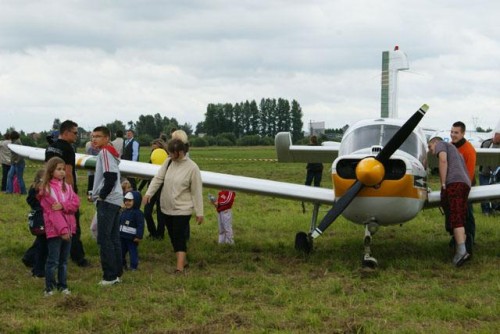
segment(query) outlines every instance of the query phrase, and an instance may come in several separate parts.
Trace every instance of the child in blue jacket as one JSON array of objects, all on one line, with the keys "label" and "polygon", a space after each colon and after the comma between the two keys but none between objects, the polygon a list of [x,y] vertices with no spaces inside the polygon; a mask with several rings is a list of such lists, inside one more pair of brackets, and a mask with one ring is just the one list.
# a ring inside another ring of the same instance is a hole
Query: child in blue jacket
[{"label": "child in blue jacket", "polygon": [[139,261],[138,252],[138,246],[141,239],[142,241],[144,230],[144,215],[140,208],[142,198],[140,193],[136,191],[127,192],[124,198],[124,205],[125,207],[122,212],[120,218],[120,231],[122,255],[122,262],[125,269],[127,269],[126,254],[130,252],[130,270],[137,270]]}]

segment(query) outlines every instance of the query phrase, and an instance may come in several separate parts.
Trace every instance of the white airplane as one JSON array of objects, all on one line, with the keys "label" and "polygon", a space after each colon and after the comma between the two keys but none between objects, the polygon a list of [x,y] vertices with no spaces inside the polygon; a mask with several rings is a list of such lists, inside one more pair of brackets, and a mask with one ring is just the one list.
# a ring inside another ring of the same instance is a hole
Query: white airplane
[{"label": "white airplane", "polygon": [[[371,255],[370,244],[372,234],[381,226],[403,223],[413,218],[426,206],[439,205],[439,191],[429,191],[426,181],[427,171],[427,146],[424,134],[417,126],[428,107],[423,105],[407,122],[391,119],[382,119],[362,121],[351,126],[345,134],[339,147],[331,146],[292,146],[290,133],[279,133],[276,137],[278,161],[285,162],[333,162],[332,175],[334,186],[334,195],[330,189],[313,187],[296,184],[204,171],[201,172],[203,185],[207,187],[222,188],[315,203],[309,233],[299,233],[296,238],[296,247],[307,251],[312,248],[312,239],[318,237],[341,213],[350,221],[365,226],[365,254],[363,260],[363,266],[375,267],[378,261]],[[119,165],[122,175],[150,178],[156,174],[160,166],[145,163],[122,160]],[[474,187],[471,191],[469,199],[473,201],[500,198],[500,185]],[[45,149],[10,144],[8,148],[31,160],[44,161]],[[76,154],[76,168],[95,169],[95,156]],[[334,205],[317,227],[316,223],[320,204]]]},{"label": "white airplane", "polygon": [[[336,202],[317,227],[315,219],[318,208],[316,204],[309,233],[300,232],[296,239],[296,247],[309,251],[312,246],[312,240],[320,236],[340,214],[353,223],[364,225],[365,229],[363,266],[373,267],[377,266],[377,261],[371,254],[370,246],[372,235],[381,226],[401,224],[412,219],[425,207],[438,206],[440,201],[440,191],[432,191],[427,187],[428,156],[426,135],[416,126],[427,109],[425,105],[405,123],[401,120],[386,118],[360,121],[349,127],[343,137],[339,148],[335,149],[328,146],[300,146],[292,145],[290,133],[279,133],[275,139],[279,162],[328,162],[334,160],[331,170]],[[500,198],[500,184],[486,186],[472,187],[468,201],[475,202],[491,199]],[[477,164],[495,166],[500,165],[500,149],[477,149]]]}]

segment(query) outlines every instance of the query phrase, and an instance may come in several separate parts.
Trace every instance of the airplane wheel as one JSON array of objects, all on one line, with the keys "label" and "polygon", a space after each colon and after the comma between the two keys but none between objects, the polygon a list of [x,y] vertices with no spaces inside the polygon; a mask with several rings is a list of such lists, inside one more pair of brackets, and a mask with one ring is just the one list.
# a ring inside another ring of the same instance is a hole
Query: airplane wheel
[{"label": "airplane wheel", "polygon": [[378,266],[378,263],[376,259],[368,255],[363,258],[362,263],[363,268],[367,268],[374,269]]},{"label": "airplane wheel", "polygon": [[310,240],[309,236],[304,232],[299,232],[296,234],[295,243],[295,249],[299,251],[301,251],[307,254],[311,253],[312,247],[312,240]]}]

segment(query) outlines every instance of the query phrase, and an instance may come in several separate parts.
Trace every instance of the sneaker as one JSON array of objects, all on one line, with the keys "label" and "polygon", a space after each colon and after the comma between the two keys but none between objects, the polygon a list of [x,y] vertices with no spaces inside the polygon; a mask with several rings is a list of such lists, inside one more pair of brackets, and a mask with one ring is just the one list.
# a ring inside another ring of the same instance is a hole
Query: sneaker
[{"label": "sneaker", "polygon": [[64,295],[71,295],[71,291],[67,288],[62,290],[61,289],[61,293]]},{"label": "sneaker", "polygon": [[55,293],[52,291],[44,291],[44,297],[48,297],[53,295]]},{"label": "sneaker", "polygon": [[115,278],[117,279],[111,280],[101,280],[98,284],[98,285],[103,286],[108,286],[116,284],[121,282],[119,277]]},{"label": "sneaker", "polygon": [[453,264],[457,267],[459,267],[463,265],[464,263],[470,259],[470,254],[466,252],[465,254],[460,255],[456,254],[453,260]]}]

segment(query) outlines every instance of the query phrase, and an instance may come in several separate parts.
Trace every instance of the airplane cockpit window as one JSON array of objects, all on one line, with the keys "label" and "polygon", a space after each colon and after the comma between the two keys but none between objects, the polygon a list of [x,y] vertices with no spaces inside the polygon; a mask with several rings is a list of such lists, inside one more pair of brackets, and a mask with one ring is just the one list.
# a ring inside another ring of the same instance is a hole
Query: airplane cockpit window
[{"label": "airplane cockpit window", "polygon": [[[398,131],[400,127],[395,125],[379,124],[374,124],[356,129],[344,136],[339,154],[342,155],[349,154],[364,148],[369,148],[374,145],[385,146],[387,143],[394,135]],[[422,160],[425,156],[425,144],[420,143],[416,134],[412,132],[399,149],[406,152],[420,160]]]}]

